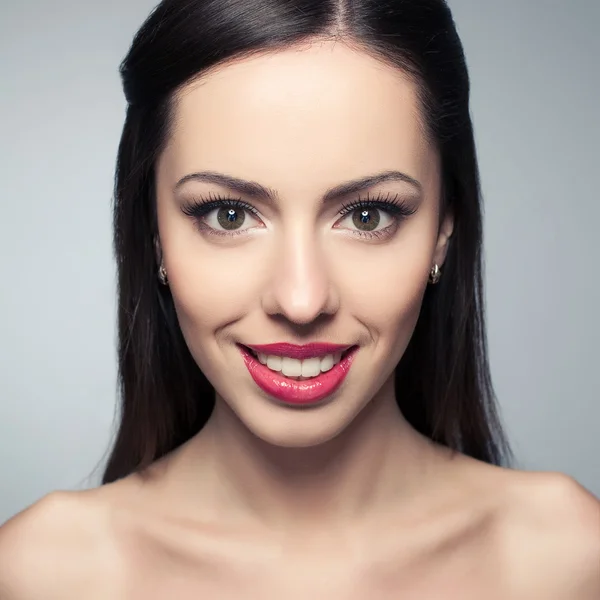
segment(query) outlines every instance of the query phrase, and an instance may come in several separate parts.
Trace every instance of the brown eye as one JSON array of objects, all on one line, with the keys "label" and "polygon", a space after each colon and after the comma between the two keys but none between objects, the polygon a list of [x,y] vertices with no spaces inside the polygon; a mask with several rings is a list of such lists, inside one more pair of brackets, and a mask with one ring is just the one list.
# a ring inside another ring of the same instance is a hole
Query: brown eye
[{"label": "brown eye", "polygon": [[352,234],[365,239],[378,239],[382,240],[391,237],[399,227],[401,223],[415,213],[417,209],[417,205],[407,200],[403,199],[398,195],[391,197],[379,194],[372,198],[367,195],[366,199],[360,198],[356,201],[349,204],[344,204],[339,212],[342,217],[335,225],[335,229],[344,228],[342,224],[346,221],[352,221],[347,228]]},{"label": "brown eye", "polygon": [[182,206],[182,212],[193,219],[200,230],[204,233],[225,236],[233,236],[247,233],[251,230],[259,227],[262,222],[256,209],[248,203],[240,199],[211,195],[209,200],[201,199],[194,199]]},{"label": "brown eye", "polygon": [[234,230],[243,225],[245,221],[245,211],[240,209],[231,207],[223,207],[218,210],[217,215],[217,221],[225,230]]},{"label": "brown eye", "polygon": [[359,230],[366,231],[371,231],[377,228],[380,222],[380,214],[378,208],[365,208],[356,210],[353,214],[353,223]]}]

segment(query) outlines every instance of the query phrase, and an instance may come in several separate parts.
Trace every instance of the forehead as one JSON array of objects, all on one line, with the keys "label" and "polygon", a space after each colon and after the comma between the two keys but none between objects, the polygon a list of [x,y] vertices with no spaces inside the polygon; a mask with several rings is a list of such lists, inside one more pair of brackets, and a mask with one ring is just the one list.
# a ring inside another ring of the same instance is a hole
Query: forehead
[{"label": "forehead", "polygon": [[240,60],[214,70],[181,90],[177,97],[173,131],[162,162],[173,178],[200,169],[225,170],[231,174],[259,180],[273,187],[292,183],[296,188],[310,186],[311,182],[325,183],[386,169],[402,169],[414,178],[426,179],[424,168],[429,160],[431,150],[426,143],[415,86],[401,71],[339,43],[325,42],[301,49],[291,49]]}]

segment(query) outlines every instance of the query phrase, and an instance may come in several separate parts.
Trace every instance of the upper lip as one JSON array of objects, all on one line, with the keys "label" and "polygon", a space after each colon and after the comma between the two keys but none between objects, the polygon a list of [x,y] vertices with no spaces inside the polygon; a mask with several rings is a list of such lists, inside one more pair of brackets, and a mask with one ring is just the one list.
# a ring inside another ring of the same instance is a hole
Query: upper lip
[{"label": "upper lip", "polygon": [[303,345],[299,345],[288,343],[280,343],[257,345],[250,345],[244,344],[244,346],[256,352],[268,355],[283,356],[291,358],[300,359],[319,357],[338,352],[343,352],[355,346],[351,344],[344,345],[316,342]]}]

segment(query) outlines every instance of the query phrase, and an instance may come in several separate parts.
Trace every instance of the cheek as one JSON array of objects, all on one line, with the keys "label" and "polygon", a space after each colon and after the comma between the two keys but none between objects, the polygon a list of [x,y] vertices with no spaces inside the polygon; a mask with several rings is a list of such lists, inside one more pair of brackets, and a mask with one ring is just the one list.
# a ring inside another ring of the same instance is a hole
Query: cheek
[{"label": "cheek", "polygon": [[352,296],[352,307],[369,323],[379,331],[394,329],[408,323],[416,322],[427,282],[424,264],[419,268],[413,263],[403,258],[371,270],[369,278],[361,277],[360,283],[354,288]]},{"label": "cheek", "polygon": [[243,316],[258,291],[258,282],[252,275],[252,269],[247,256],[240,252],[211,251],[196,244],[189,252],[172,252],[170,260],[171,266],[168,270],[171,289],[182,327],[194,329],[204,333],[212,331]]},{"label": "cheek", "polygon": [[241,317],[247,305],[243,288],[232,274],[239,273],[229,262],[211,255],[205,251],[200,253],[196,248],[196,252],[182,253],[173,252],[170,259],[169,284],[182,334],[191,353],[199,367],[209,379],[218,376],[219,353],[215,333],[221,328]]},{"label": "cheek", "polygon": [[412,223],[399,233],[398,238],[391,244],[372,249],[368,251],[358,249],[345,255],[344,264],[353,271],[351,296],[366,310],[378,307],[381,314],[403,313],[413,308],[416,301],[419,305],[431,269],[435,244],[435,226],[432,219],[425,218],[418,222]]},{"label": "cheek", "polygon": [[344,261],[350,271],[346,278],[348,287],[346,292],[349,302],[349,310],[379,337],[389,339],[389,343],[407,344],[418,318],[424,293],[426,289],[435,240],[433,235],[423,231],[416,231],[403,238],[399,238],[399,242],[361,256],[357,253],[353,260]]},{"label": "cheek", "polygon": [[158,206],[160,236],[163,247],[165,264],[173,297],[182,329],[186,332],[192,330],[200,334],[212,333],[217,328],[242,316],[248,307],[246,301],[256,297],[256,288],[259,284],[254,282],[252,277],[254,256],[243,247],[233,248],[220,245],[218,241],[208,241],[197,229],[190,218],[179,213],[179,209],[168,203]]}]

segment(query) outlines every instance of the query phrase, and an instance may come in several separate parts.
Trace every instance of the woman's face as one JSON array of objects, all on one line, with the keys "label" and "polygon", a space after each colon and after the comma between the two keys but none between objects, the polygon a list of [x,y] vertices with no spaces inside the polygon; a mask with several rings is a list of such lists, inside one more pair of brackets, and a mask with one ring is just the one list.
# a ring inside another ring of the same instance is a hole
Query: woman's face
[{"label": "woman's face", "polygon": [[[182,332],[196,362],[216,389],[218,402],[232,410],[225,411],[262,439],[278,446],[303,447],[323,443],[343,431],[374,398],[393,400],[393,373],[413,333],[432,264],[442,265],[452,224],[448,217],[438,234],[441,178],[438,154],[426,141],[417,105],[416,88],[398,71],[341,44],[324,43],[300,50],[290,50],[231,63],[208,74],[179,93],[172,136],[157,166],[157,195],[160,247]],[[350,353],[351,368],[330,367],[331,358],[306,363],[326,371],[335,390],[286,377],[300,364],[268,351],[267,365],[245,355],[244,347],[281,342],[302,345],[318,341],[355,347]],[[357,190],[343,190],[338,186],[391,171],[397,175]],[[189,176],[208,172],[261,185],[238,190],[215,177]],[[327,395],[318,401],[300,405],[293,402],[308,398],[303,390],[317,388]],[[299,391],[294,398],[279,398],[267,392],[258,380],[277,390]],[[227,198],[240,202],[213,205],[203,212],[201,202]],[[367,204],[374,200],[392,203],[383,206]]]}]

